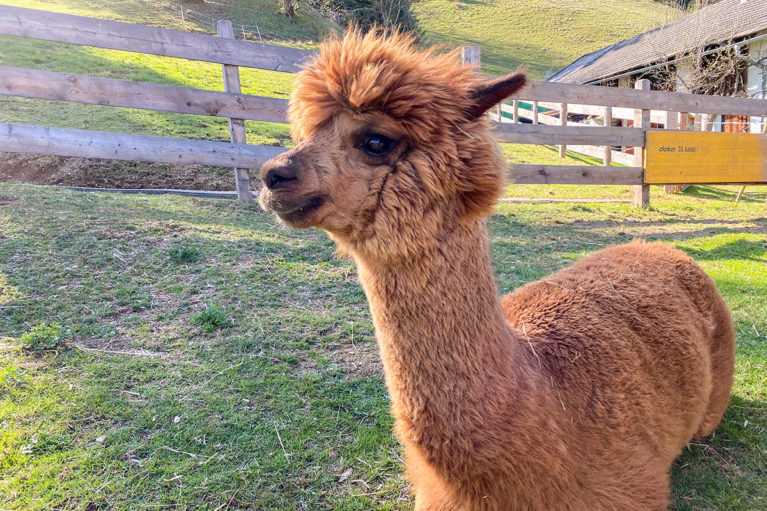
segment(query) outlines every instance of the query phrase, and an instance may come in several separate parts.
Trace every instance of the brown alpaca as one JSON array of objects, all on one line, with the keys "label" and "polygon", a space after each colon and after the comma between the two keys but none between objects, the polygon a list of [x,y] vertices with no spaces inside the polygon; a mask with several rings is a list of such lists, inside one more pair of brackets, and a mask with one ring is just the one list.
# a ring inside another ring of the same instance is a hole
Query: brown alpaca
[{"label": "brown alpaca", "polygon": [[394,416],[418,510],[662,510],[669,504],[669,468],[689,439],[710,434],[719,423],[728,402],[734,367],[734,330],[729,312],[710,278],[684,253],[665,245],[638,242],[602,250],[566,269],[499,299],[489,256],[486,220],[501,193],[505,165],[483,112],[525,84],[521,73],[482,83],[471,68],[456,65],[454,56],[415,51],[409,37],[352,33],[326,43],[317,59],[298,75],[289,110],[296,147],[264,165],[261,204],[290,226],[323,228],[356,265],[374,320]]}]

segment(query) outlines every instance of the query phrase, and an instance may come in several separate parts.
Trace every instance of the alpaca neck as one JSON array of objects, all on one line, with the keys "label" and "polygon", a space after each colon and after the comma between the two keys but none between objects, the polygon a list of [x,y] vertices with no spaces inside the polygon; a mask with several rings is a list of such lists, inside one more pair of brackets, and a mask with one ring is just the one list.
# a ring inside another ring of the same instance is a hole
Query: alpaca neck
[{"label": "alpaca neck", "polygon": [[469,226],[460,226],[437,237],[440,241],[416,260],[401,264],[384,264],[356,255],[360,278],[369,301],[400,435],[426,452],[449,449],[458,439],[475,437],[492,422],[509,424],[508,414],[524,396],[524,389],[536,378],[523,368],[528,362],[528,354],[520,348],[503,315],[491,266],[485,223],[480,222]]}]

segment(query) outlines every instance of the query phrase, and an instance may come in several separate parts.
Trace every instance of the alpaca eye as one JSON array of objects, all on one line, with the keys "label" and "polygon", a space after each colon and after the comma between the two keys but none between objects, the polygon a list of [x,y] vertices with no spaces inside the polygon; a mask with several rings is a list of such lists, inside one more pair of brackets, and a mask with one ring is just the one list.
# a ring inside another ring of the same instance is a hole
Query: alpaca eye
[{"label": "alpaca eye", "polygon": [[372,156],[381,156],[389,151],[394,146],[394,141],[380,134],[370,134],[365,137],[360,147],[365,152]]}]

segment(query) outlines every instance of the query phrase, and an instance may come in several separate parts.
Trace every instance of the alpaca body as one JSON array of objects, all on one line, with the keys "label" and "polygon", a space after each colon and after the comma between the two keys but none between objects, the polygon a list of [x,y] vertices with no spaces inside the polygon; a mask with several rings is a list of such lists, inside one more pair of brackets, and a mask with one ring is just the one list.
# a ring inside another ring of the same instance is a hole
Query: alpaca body
[{"label": "alpaca body", "polygon": [[734,334],[730,314],[711,280],[683,253],[666,245],[634,243],[597,252],[568,268],[501,298],[499,308],[483,225],[476,232],[450,233],[450,242],[424,255],[423,266],[415,272],[394,268],[377,268],[358,259],[361,280],[371,305],[393,405],[397,433],[403,443],[418,510],[662,510],[668,506],[670,464],[693,437],[708,435],[718,423],[728,403],[734,354]]},{"label": "alpaca body", "polygon": [[727,404],[734,372],[734,335],[730,314],[710,278],[682,253],[664,245],[635,243],[602,250],[566,269],[500,299],[491,266],[485,218],[490,215],[503,189],[506,164],[483,113],[526,83],[520,72],[485,82],[470,68],[454,64],[454,55],[418,51],[407,36],[351,32],[344,39],[325,43],[318,58],[298,75],[288,111],[296,147],[263,165],[261,204],[291,227],[320,227],[354,260],[371,309],[399,438],[402,442],[418,511],[541,511],[662,510],[668,505],[670,464],[691,437],[707,435],[718,425]]}]

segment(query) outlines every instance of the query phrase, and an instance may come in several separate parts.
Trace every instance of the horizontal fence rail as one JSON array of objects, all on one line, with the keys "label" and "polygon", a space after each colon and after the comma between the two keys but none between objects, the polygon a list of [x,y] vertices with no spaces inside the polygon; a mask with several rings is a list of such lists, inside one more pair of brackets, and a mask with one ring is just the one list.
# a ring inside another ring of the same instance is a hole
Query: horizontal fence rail
[{"label": "horizontal fence rail", "polygon": [[513,95],[511,99],[546,102],[617,107],[627,107],[639,109],[716,114],[726,113],[730,115],[767,116],[767,101],[760,99],[684,94],[672,92],[638,90],[634,89],[535,81],[531,81],[525,88]]},{"label": "horizontal fence rail", "polygon": [[609,127],[573,126],[551,126],[542,124],[534,125],[526,124],[496,123],[493,128],[493,132],[499,142],[526,144],[567,144],[631,146],[644,146],[644,130],[632,128]]},{"label": "horizontal fence rail", "polygon": [[0,94],[39,99],[57,100],[106,106],[122,107],[191,114],[283,123],[287,122],[286,117],[288,100],[283,99],[230,93],[152,83],[128,81],[117,79],[86,76],[5,66],[0,65]]},{"label": "horizontal fence rail", "polygon": [[643,181],[643,167],[620,167],[556,165],[516,164],[510,166],[507,172],[507,179],[514,184],[565,184],[588,185],[600,184],[605,185],[641,185]]},{"label": "horizontal fence rail", "polygon": [[[189,140],[161,137],[22,125],[0,123],[0,151],[125,160],[131,160],[212,166],[228,166],[241,168],[258,169],[269,159],[287,150],[281,147],[251,145],[209,141]],[[510,165],[507,171],[509,182],[520,184],[641,184],[642,168],[580,166],[535,165]]]},{"label": "horizontal fence rail", "polygon": [[44,154],[90,158],[98,158],[146,161],[181,164],[190,164],[258,169],[269,159],[285,151],[282,147],[265,146],[198,140],[190,140],[162,137],[127,134],[0,123],[0,151]]},{"label": "horizontal fence rail", "polygon": [[148,54],[287,72],[297,72],[301,67],[315,52],[294,48],[222,38],[214,36],[161,28],[10,6],[0,5],[0,34]]}]

